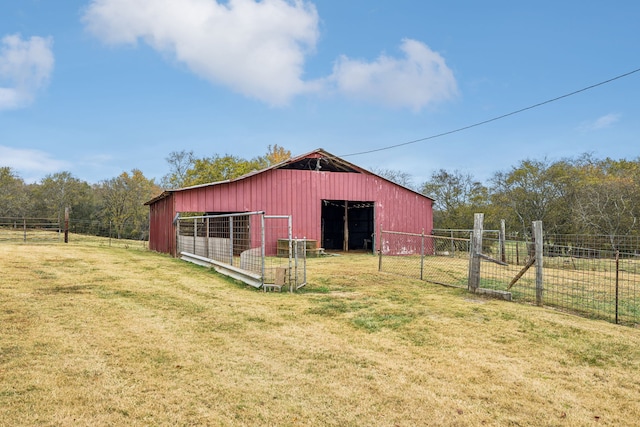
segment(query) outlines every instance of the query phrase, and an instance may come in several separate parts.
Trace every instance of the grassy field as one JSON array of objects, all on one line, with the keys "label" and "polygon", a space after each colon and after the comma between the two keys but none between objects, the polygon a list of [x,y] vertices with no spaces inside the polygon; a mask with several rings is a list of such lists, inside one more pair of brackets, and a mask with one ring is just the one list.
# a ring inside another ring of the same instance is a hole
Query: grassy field
[{"label": "grassy field", "polygon": [[266,293],[227,280],[206,269],[138,248],[75,243],[46,245],[2,244],[0,253],[0,426],[128,426],[253,425],[414,426],[541,425],[546,426],[637,425],[640,414],[640,331],[525,305],[480,299],[465,292],[377,272],[377,258],[370,255],[349,255],[308,260],[309,285],[300,294]]}]

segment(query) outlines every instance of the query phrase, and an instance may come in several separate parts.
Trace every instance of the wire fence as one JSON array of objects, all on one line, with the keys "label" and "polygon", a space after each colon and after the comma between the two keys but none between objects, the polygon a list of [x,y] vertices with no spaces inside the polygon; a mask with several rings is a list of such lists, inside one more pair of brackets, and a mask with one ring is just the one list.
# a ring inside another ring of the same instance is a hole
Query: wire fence
[{"label": "wire fence", "polygon": [[81,243],[86,245],[128,248],[147,248],[148,226],[139,233],[139,239],[119,239],[112,223],[108,221],[69,220],[67,229],[65,222],[61,220],[49,218],[6,218],[0,218],[0,243],[61,243],[65,241],[65,230],[67,230],[66,237],[69,244]]},{"label": "wire fence", "polygon": [[59,221],[45,218],[0,218],[0,241],[5,242],[9,241],[34,242],[42,242],[61,241],[64,237],[62,233],[64,230]]},{"label": "wire fence", "polygon": [[455,237],[449,237],[382,230],[380,234],[379,255],[379,270],[447,286],[467,287],[468,275],[470,239]]},{"label": "wire fence", "polygon": [[[593,236],[579,235],[569,236],[545,235],[540,246],[542,252],[537,255],[534,241],[496,238],[496,232],[490,230],[482,234],[482,250],[471,251],[472,239],[460,237],[461,233],[442,233],[438,236],[386,231],[382,231],[380,237],[379,270],[449,286],[469,288],[472,255],[477,253],[480,264],[479,289],[511,294],[512,301],[524,303],[538,304],[587,317],[635,327],[640,324],[640,242],[618,236],[615,240],[617,249],[613,250],[609,236]],[[533,262],[536,258],[542,260],[540,268]]]},{"label": "wire fence", "polygon": [[[576,245],[558,245],[556,240],[552,240],[546,235],[542,247],[542,265],[541,272],[533,267],[526,268],[535,254],[531,253],[532,242],[507,240],[505,245],[507,265],[500,265],[483,260],[480,287],[484,288],[511,292],[513,299],[520,302],[538,303],[538,292],[542,292],[542,304],[564,311],[615,323],[633,326],[640,324],[640,261],[635,248],[627,248],[625,252],[610,250],[591,248],[583,244],[576,251]],[[598,241],[592,236],[574,236],[580,238],[581,243]],[[499,241],[489,238],[489,244],[495,247],[500,245]],[[538,290],[537,279],[542,283],[542,289]],[[525,258],[521,254],[528,254]]]}]

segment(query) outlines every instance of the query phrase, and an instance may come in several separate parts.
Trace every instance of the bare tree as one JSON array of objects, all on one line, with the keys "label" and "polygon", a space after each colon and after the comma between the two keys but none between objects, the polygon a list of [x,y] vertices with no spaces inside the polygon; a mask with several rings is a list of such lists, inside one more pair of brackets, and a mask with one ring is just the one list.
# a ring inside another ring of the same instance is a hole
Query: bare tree
[{"label": "bare tree", "polygon": [[170,166],[170,172],[162,178],[161,183],[164,188],[169,189],[174,189],[184,187],[187,177],[187,171],[194,166],[195,160],[193,151],[181,150],[183,151],[175,151],[170,153],[166,160]]},{"label": "bare tree", "polygon": [[631,179],[611,177],[581,187],[574,210],[578,220],[585,232],[607,235],[613,250],[618,250],[618,236],[628,235],[633,231],[637,223],[637,213],[634,209],[638,194],[638,190]]},{"label": "bare tree", "polygon": [[409,173],[403,171],[391,169],[379,168],[373,168],[369,170],[377,175],[397,184],[410,189],[415,190],[413,178]]}]

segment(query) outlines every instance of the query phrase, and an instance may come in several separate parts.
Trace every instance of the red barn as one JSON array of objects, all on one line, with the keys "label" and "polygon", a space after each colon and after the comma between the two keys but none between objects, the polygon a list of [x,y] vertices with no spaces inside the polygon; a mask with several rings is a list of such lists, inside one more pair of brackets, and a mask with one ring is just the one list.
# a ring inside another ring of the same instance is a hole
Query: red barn
[{"label": "red barn", "polygon": [[295,157],[265,169],[230,180],[167,191],[146,203],[150,208],[150,249],[176,255],[176,241],[175,218],[180,213],[223,214],[262,211],[269,215],[292,215],[293,237],[315,240],[326,250],[374,249],[376,243],[373,237],[380,229],[431,234],[433,222],[432,208],[433,200],[419,193],[394,183],[322,150],[318,149],[310,153]]}]

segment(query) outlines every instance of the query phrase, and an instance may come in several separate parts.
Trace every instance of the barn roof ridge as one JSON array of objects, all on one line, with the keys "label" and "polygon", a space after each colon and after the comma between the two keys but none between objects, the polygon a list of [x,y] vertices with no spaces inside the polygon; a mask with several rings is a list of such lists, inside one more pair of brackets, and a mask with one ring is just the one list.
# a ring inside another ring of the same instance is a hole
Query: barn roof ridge
[{"label": "barn roof ridge", "polygon": [[[313,167],[308,161],[309,170],[321,171],[322,169],[329,170],[334,169],[335,172],[352,172],[368,174],[372,175],[424,197],[433,200],[432,198],[417,191],[394,182],[332,154],[321,148],[319,148],[307,153],[292,157],[278,163],[259,170],[252,171],[238,177],[230,179],[191,186],[175,189],[165,190],[159,195],[144,204],[149,205],[167,197],[172,193],[212,186],[244,180],[250,177],[264,173],[270,170],[281,169],[308,169],[302,167],[304,159],[308,159],[317,160]],[[325,166],[322,165],[322,160],[325,160]]]}]

